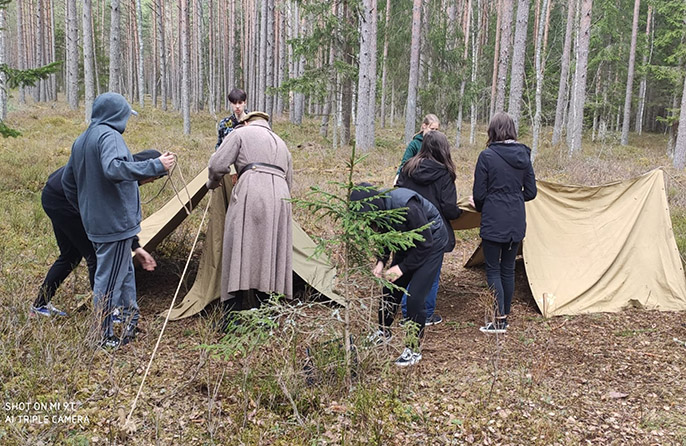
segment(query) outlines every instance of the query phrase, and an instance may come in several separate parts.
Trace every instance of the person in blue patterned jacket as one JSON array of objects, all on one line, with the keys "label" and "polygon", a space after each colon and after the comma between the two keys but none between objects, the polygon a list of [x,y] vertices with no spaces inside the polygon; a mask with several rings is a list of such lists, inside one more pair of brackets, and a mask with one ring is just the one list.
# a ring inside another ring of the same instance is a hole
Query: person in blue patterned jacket
[{"label": "person in blue patterned jacket", "polygon": [[217,150],[225,138],[227,136],[238,126],[241,120],[249,111],[245,110],[247,97],[246,92],[235,87],[229,94],[228,98],[232,108],[233,114],[221,120],[218,126],[218,139],[214,150]]}]

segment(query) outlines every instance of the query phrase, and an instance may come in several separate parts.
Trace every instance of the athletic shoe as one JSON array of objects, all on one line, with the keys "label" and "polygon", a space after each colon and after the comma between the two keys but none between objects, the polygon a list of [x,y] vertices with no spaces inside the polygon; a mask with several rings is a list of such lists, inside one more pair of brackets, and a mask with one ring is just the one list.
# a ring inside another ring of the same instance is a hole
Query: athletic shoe
[{"label": "athletic shoe", "polygon": [[489,323],[482,327],[480,327],[480,331],[486,333],[495,333],[497,334],[502,333],[506,333],[506,329],[507,329],[506,325],[503,323],[497,323],[489,322]]},{"label": "athletic shoe", "polygon": [[31,313],[35,315],[45,316],[46,317],[57,316],[64,317],[68,314],[64,312],[55,307],[52,303],[49,302],[45,305],[39,307],[31,306]]},{"label": "athletic shoe", "polygon": [[421,353],[413,352],[410,348],[406,347],[399,358],[395,360],[395,365],[402,367],[410,366],[415,364],[419,362],[422,358]]},{"label": "athletic shoe", "polygon": [[112,324],[122,324],[121,313],[119,309],[120,308],[115,308],[113,312],[112,311],[111,320]]},{"label": "athletic shoe", "polygon": [[435,313],[433,315],[426,319],[425,326],[428,326],[440,324],[443,320],[441,316],[439,314]]},{"label": "athletic shoe", "polygon": [[392,335],[390,331],[386,330],[380,329],[375,332],[371,334],[367,337],[367,343],[374,345],[383,345],[388,343],[392,340]]},{"label": "athletic shoe", "polygon": [[134,341],[140,331],[137,327],[133,327],[135,328],[130,328],[126,330],[126,334],[122,337],[120,344],[122,346],[126,345]]},{"label": "athletic shoe", "polygon": [[108,350],[112,349],[117,349],[120,345],[121,344],[120,339],[115,336],[112,336],[105,338],[100,342],[100,346],[103,348]]}]

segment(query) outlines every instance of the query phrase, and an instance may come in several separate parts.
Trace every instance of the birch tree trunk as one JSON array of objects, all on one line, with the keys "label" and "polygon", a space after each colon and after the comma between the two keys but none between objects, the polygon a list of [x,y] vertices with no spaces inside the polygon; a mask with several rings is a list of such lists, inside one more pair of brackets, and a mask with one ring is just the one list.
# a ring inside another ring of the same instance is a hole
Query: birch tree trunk
[{"label": "birch tree trunk", "polygon": [[568,149],[570,155],[581,150],[585,98],[587,73],[588,50],[590,39],[591,18],[592,6],[592,0],[581,0],[578,46],[576,53],[576,65],[572,93],[570,103],[570,107],[567,136]]},{"label": "birch tree trunk", "polygon": [[545,23],[547,22],[548,0],[544,0],[541,9],[541,16],[538,21],[537,42],[535,52],[535,67],[536,81],[535,104],[535,110],[533,126],[533,138],[531,156],[532,164],[537,156],[539,142],[539,138],[541,129],[542,99],[542,94],[544,71],[542,66],[541,55],[543,47],[542,40],[543,42]]},{"label": "birch tree trunk", "polygon": [[621,145],[628,145],[631,114],[631,107],[633,88],[635,61],[637,35],[638,31],[638,23],[640,7],[640,0],[635,0],[634,7],[632,29],[630,49],[625,98],[623,117],[621,140]]},{"label": "birch tree trunk", "polygon": [[415,133],[417,98],[419,67],[420,34],[421,30],[421,14],[422,0],[413,0],[413,8],[411,33],[412,37],[410,53],[410,62],[408,86],[408,92],[406,105],[405,118],[404,140],[405,144],[409,144]]},{"label": "birch tree trunk", "polygon": [[[514,121],[516,130],[518,130],[520,115],[520,111],[523,89],[523,84],[525,73],[526,46],[529,11],[529,0],[519,0],[517,9],[516,26],[512,58],[512,66],[510,86],[510,92],[508,112]],[[543,32],[539,22],[539,33],[542,37]],[[536,48],[540,59],[540,46]]]},{"label": "birch tree trunk", "polygon": [[514,0],[503,0],[502,7],[501,32],[500,38],[499,57],[495,105],[494,112],[504,111],[507,75],[510,59],[512,28],[513,4]]},{"label": "birch tree trunk", "polygon": [[138,49],[137,47],[138,61],[137,71],[138,77],[138,88],[139,104],[141,108],[144,106],[145,85],[144,72],[144,54],[143,31],[143,18],[141,0],[136,0],[137,20],[138,24],[137,28],[138,40]]},{"label": "birch tree trunk", "polygon": [[651,37],[652,5],[649,5],[647,14],[646,35],[646,41],[649,42],[649,51],[644,52],[642,59],[643,75],[640,82],[638,102],[635,124],[635,131],[638,135],[642,135],[643,123],[643,118],[644,114],[647,85],[647,75],[646,71],[649,60],[649,55],[652,55],[653,43]]},{"label": "birch tree trunk", "polygon": [[377,15],[377,0],[363,0],[361,15],[358,85],[356,124],[356,148],[364,153],[374,148],[374,134],[376,85]]},{"label": "birch tree trunk", "polygon": [[94,76],[94,53],[93,40],[92,17],[92,0],[83,0],[83,13],[82,17],[83,37],[84,76],[85,99],[85,119],[86,123],[90,123],[93,103],[95,97]]},{"label": "birch tree trunk", "polygon": [[390,22],[391,0],[386,0],[384,38],[384,42],[382,62],[383,66],[382,71],[381,94],[380,114],[381,120],[381,127],[386,128],[386,103],[387,91],[386,87],[387,83],[388,59],[389,36],[388,35],[390,28]]},{"label": "birch tree trunk", "polygon": [[[27,68],[25,49],[24,35],[23,14],[22,0],[16,0],[17,4],[17,65],[19,70],[23,70]],[[25,88],[21,85],[18,92],[19,94],[18,101],[22,104],[26,103],[25,94]]]},{"label": "birch tree trunk", "polygon": [[569,74],[569,70],[572,36],[576,5],[577,0],[568,0],[567,20],[561,61],[560,76],[553,133],[552,138],[552,144],[557,145],[560,141],[563,125],[564,114],[567,107],[567,97]]},{"label": "birch tree trunk", "polygon": [[681,102],[680,117],[678,127],[678,132],[674,148],[673,167],[678,171],[680,171],[686,167],[686,75],[684,81],[684,85]]},{"label": "birch tree trunk", "polygon": [[190,34],[189,19],[189,9],[188,4],[189,0],[181,0],[180,5],[181,9],[180,14],[181,27],[180,32],[180,45],[182,61],[181,92],[181,109],[183,117],[183,130],[184,134],[190,134],[191,130],[190,114],[189,73],[189,39]]},{"label": "birch tree trunk", "polygon": [[121,91],[120,85],[121,63],[120,38],[120,0],[111,0],[110,33],[110,53],[109,76],[109,91],[120,93]]}]

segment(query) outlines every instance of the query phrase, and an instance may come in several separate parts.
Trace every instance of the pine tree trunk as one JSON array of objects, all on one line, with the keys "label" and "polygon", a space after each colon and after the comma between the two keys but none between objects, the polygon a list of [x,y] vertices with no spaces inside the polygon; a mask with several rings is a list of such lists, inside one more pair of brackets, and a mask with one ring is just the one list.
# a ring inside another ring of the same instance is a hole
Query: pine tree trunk
[{"label": "pine tree trunk", "polygon": [[356,149],[366,152],[372,149],[374,145],[375,102],[377,33],[377,0],[363,0],[360,29],[360,38],[357,105],[356,124]]},{"label": "pine tree trunk", "polygon": [[382,62],[383,66],[382,71],[381,94],[381,103],[380,107],[381,127],[386,128],[386,103],[387,91],[386,87],[387,83],[388,59],[389,36],[390,22],[391,0],[387,0],[386,3],[385,17],[384,40],[383,55]]},{"label": "pine tree trunk", "polygon": [[642,62],[643,76],[642,76],[639,89],[638,102],[635,124],[635,132],[641,135],[643,128],[643,119],[645,108],[645,104],[647,85],[647,66],[649,62],[649,55],[652,55],[653,42],[651,38],[652,6],[651,4],[648,7],[646,29],[646,40],[648,43],[650,50],[643,53]]},{"label": "pine tree trunk", "polygon": [[135,7],[132,7],[133,0],[127,7],[129,14],[127,24],[126,23],[128,29],[126,35],[130,37],[126,41],[126,52],[124,55],[124,59],[126,62],[126,83],[125,90],[130,103],[134,103],[136,94],[135,91],[135,78],[134,74],[135,66],[134,62],[135,58],[136,36],[134,15]]},{"label": "pine tree trunk", "polygon": [[588,51],[590,39],[592,0],[581,0],[578,46],[576,53],[576,67],[574,77],[574,81],[570,103],[570,108],[568,125],[567,140],[570,155],[581,150],[585,97],[586,90]]},{"label": "pine tree trunk", "polygon": [[533,126],[533,137],[531,158],[533,164],[538,152],[539,140],[541,128],[542,102],[543,79],[544,75],[541,58],[541,54],[543,46],[542,42],[544,34],[544,28],[547,20],[548,0],[544,0],[540,11],[543,16],[539,18],[538,23],[537,40],[535,52],[535,67],[536,81],[535,104],[535,110]]},{"label": "pine tree trunk", "polygon": [[138,55],[138,88],[139,104],[141,108],[144,106],[145,84],[144,73],[144,54],[143,31],[143,20],[141,0],[136,0],[137,21],[138,49],[137,53]]},{"label": "pine tree trunk", "polygon": [[684,81],[684,86],[681,101],[680,116],[676,141],[674,148],[673,167],[678,171],[680,171],[686,167],[686,75]]},{"label": "pine tree trunk", "polygon": [[499,51],[501,27],[503,0],[495,0],[496,2],[497,15],[496,26],[496,31],[494,45],[493,67],[491,85],[491,95],[489,111],[489,117],[494,115],[495,111],[495,107],[498,69],[497,71],[498,63]]},{"label": "pine tree trunk", "polygon": [[257,70],[258,70],[257,78],[256,99],[255,97],[257,110],[264,111],[266,110],[266,99],[265,95],[267,78],[266,73],[267,43],[267,8],[268,10],[267,0],[260,0],[259,31],[259,53]]},{"label": "pine tree trunk", "polygon": [[189,38],[190,34],[189,19],[189,0],[181,0],[181,5],[180,18],[181,22],[180,37],[180,45],[182,61],[181,92],[181,109],[183,117],[183,130],[184,134],[190,134],[191,130],[190,113],[190,78],[190,69]]},{"label": "pine tree trunk", "polygon": [[557,145],[561,138],[564,117],[568,102],[567,98],[569,75],[569,70],[572,36],[576,5],[577,0],[568,0],[567,20],[564,40],[563,51],[561,59],[560,77],[553,133],[552,140],[552,145]]},{"label": "pine tree trunk", "polygon": [[[6,40],[6,11],[4,7],[0,9],[0,65],[7,63],[5,56]],[[5,121],[7,117],[7,101],[6,80],[6,74],[0,70],[0,121]]]},{"label": "pine tree trunk", "polygon": [[[347,74],[342,74],[342,80],[341,97],[340,101],[341,107],[339,114],[340,118],[340,126],[341,132],[340,145],[343,146],[350,144],[351,134],[352,108],[353,100],[353,90],[351,77]],[[351,18],[351,13],[350,0],[343,0],[343,8],[340,8],[340,21],[346,21],[350,26]],[[343,48],[343,59],[346,64],[353,65],[353,50],[346,38]]]},{"label": "pine tree trunk", "polygon": [[[39,0],[37,4],[36,19],[37,17],[36,28],[36,68],[45,65],[45,42],[44,38],[43,1]],[[38,83],[38,101],[42,102],[46,102],[46,81],[41,79]]]},{"label": "pine tree trunk", "polygon": [[[278,43],[278,54],[277,75],[276,77],[278,86],[282,86],[286,78],[287,53],[286,30],[286,23],[284,10],[279,7],[278,24],[279,22]],[[284,101],[283,96],[280,94],[276,96],[276,106],[275,113],[277,117],[283,116],[284,106]]]},{"label": "pine tree trunk", "polygon": [[167,60],[166,55],[167,53],[165,41],[165,18],[162,0],[156,0],[157,16],[157,29],[158,33],[157,40],[159,59],[160,92],[161,106],[162,110],[166,111],[168,102],[168,79]]},{"label": "pine tree trunk", "polygon": [[416,119],[417,97],[419,66],[419,61],[421,22],[421,14],[422,0],[413,0],[413,7],[411,35],[412,37],[410,53],[410,62],[407,99],[405,114],[405,119],[404,140],[405,144],[409,144],[415,133]]},{"label": "pine tree trunk", "polygon": [[635,0],[630,49],[627,77],[623,118],[621,140],[621,145],[628,145],[629,139],[630,122],[631,116],[631,107],[633,88],[635,61],[637,35],[638,31],[638,25],[640,6],[640,0]]},{"label": "pine tree trunk", "polygon": [[512,28],[513,6],[513,0],[503,0],[502,9],[501,29],[498,64],[498,69],[495,104],[494,108],[494,112],[504,111],[506,91],[507,75],[510,59]]},{"label": "pine tree trunk", "polygon": [[[476,85],[478,70],[478,62],[480,51],[481,30],[482,10],[482,0],[476,0],[477,15],[476,20],[472,19],[472,57],[471,80],[472,85]],[[470,109],[470,144],[474,145],[476,142],[477,110],[478,104],[477,97],[474,95],[471,100]],[[471,7],[472,3],[471,0],[469,2],[471,13]]]},{"label": "pine tree trunk", "polygon": [[[50,44],[50,52],[49,57],[47,60],[49,64],[56,61],[55,19],[54,8],[54,2],[50,1],[50,6],[49,11],[50,17],[47,36],[49,36]],[[48,97],[53,101],[57,102],[57,80],[55,74],[51,74],[48,79]],[[78,24],[77,26],[77,40],[78,38]],[[77,60],[78,58],[78,48],[77,50]]]},{"label": "pine tree trunk", "polygon": [[110,53],[109,76],[109,91],[119,93],[121,92],[120,81],[121,58],[120,43],[120,0],[111,0],[110,33]]},{"label": "pine tree trunk", "polygon": [[275,86],[275,41],[275,7],[274,0],[267,0],[267,31],[266,36],[267,46],[266,71],[265,110],[270,116],[274,116],[275,104],[274,95],[268,92],[267,90]]},{"label": "pine tree trunk", "polygon": [[[519,127],[520,109],[523,91],[523,84],[525,73],[526,45],[529,10],[529,0],[519,0],[517,9],[516,26],[512,58],[512,66],[510,86],[510,92],[508,112],[514,121],[516,130]],[[540,51],[537,46],[537,53],[540,60]],[[539,23],[541,39],[543,32]]]},{"label": "pine tree trunk", "polygon": [[83,0],[83,14],[82,18],[83,34],[84,79],[85,97],[85,119],[86,123],[90,123],[93,103],[95,97],[94,74],[94,54],[92,20],[92,0]]},{"label": "pine tree trunk", "polygon": [[[23,70],[27,68],[24,34],[23,13],[23,0],[16,0],[17,4],[17,45],[18,67],[19,70]],[[19,103],[23,104],[26,102],[25,93],[25,88],[22,86],[19,87]]]}]

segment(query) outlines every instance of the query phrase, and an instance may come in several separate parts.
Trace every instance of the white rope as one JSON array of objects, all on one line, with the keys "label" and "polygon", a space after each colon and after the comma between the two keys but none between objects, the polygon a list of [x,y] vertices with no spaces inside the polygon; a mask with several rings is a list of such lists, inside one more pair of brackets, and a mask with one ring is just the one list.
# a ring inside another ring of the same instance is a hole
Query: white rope
[{"label": "white rope", "polygon": [[153,361],[159,346],[177,297],[181,287],[196,245],[198,239],[204,223],[206,215],[208,211],[211,199],[212,190],[210,190],[209,198],[198,230],[196,235],[185,266],[175,293],[166,316],[156,344],[151,356],[132,406],[123,427],[126,428],[130,425],[132,415],[135,409],[143,387]]}]

